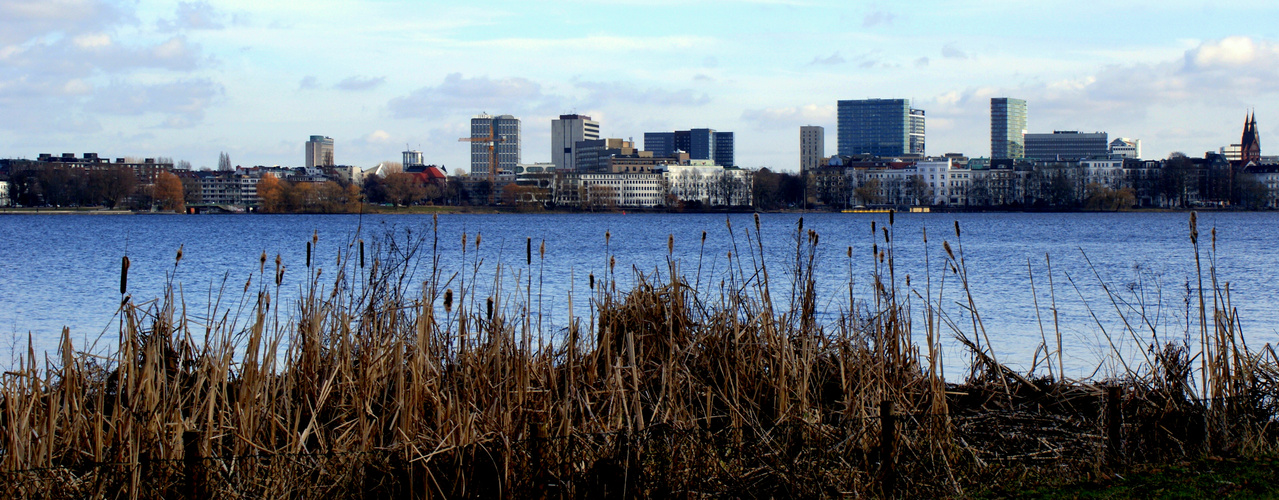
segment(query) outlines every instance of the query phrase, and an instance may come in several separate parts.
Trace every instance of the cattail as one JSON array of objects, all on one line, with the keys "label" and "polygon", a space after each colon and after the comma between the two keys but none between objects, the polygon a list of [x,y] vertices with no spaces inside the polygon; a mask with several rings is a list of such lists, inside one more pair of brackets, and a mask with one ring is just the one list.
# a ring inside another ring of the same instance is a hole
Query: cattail
[{"label": "cattail", "polygon": [[1192,244],[1197,244],[1198,231],[1197,228],[1197,212],[1191,212],[1190,217],[1189,226],[1190,224],[1190,236]]},{"label": "cattail", "polygon": [[955,232],[957,237],[960,237],[960,226],[958,220],[955,220],[954,223]]},{"label": "cattail", "polygon": [[589,275],[589,288],[594,291],[595,285],[595,278],[592,272]]},{"label": "cattail", "polygon": [[183,251],[184,245],[180,245],[179,249],[177,251],[175,261],[175,267],[182,259],[183,255]]},{"label": "cattail", "polygon": [[873,243],[872,246],[872,256],[878,255],[878,248],[877,243]]},{"label": "cattail", "polygon": [[492,297],[488,297],[486,300],[487,319],[491,321],[493,317],[494,305],[494,301]]},{"label": "cattail", "polygon": [[306,267],[311,268],[312,248],[312,243],[307,241],[306,248]]},{"label": "cattail", "polygon": [[673,253],[673,233],[669,234],[668,235],[668,255],[672,255]]},{"label": "cattail", "polygon": [[701,241],[701,243],[704,245],[705,242],[707,237],[707,233],[704,229],[702,232]]},{"label": "cattail", "polygon": [[731,262],[732,256],[732,252],[731,250],[727,252],[727,257]]},{"label": "cattail", "polygon": [[909,273],[906,277],[905,282],[906,287],[909,289],[911,281],[911,280]]},{"label": "cattail", "polygon": [[531,265],[531,237],[526,238],[526,265]]},{"label": "cattail", "polygon": [[871,224],[872,234],[872,238],[877,231],[877,228],[876,221],[872,220]]},{"label": "cattail", "polygon": [[314,230],[312,241],[312,244],[318,244],[318,230]]},{"label": "cattail", "polygon": [[890,210],[889,213],[889,221],[890,225],[894,225],[894,220],[895,210]]},{"label": "cattail", "polygon": [[847,257],[850,258],[852,257],[852,246],[848,246],[850,247],[847,247]]},{"label": "cattail", "polygon": [[444,296],[444,306],[446,313],[451,313],[451,309],[453,304],[453,291],[450,289],[446,289]]},{"label": "cattail", "polygon": [[120,286],[120,294],[125,294],[127,290],[128,272],[130,265],[130,260],[127,255],[122,257],[121,265]]},{"label": "cattail", "polygon": [[951,247],[948,242],[949,241],[944,241],[943,243],[943,247],[946,252],[950,257],[951,259],[955,259],[955,257]]},{"label": "cattail", "polygon": [[277,287],[281,285],[284,272],[284,268],[282,264],[282,257],[278,253],[275,260],[276,270],[276,278],[275,282]]},{"label": "cattail", "polygon": [[482,238],[482,234],[481,233],[477,233],[475,239],[475,249],[478,251],[480,248]]},{"label": "cattail", "polygon": [[890,242],[889,232],[887,227],[883,227],[882,230],[884,237],[886,243]]},{"label": "cattail", "polygon": [[466,232],[462,232],[462,240],[461,240],[463,251],[467,247],[468,243],[468,236]]},{"label": "cattail", "polygon": [[615,258],[614,256],[610,256],[609,261],[609,269],[611,273],[614,269],[615,265]]},{"label": "cattail", "polygon": [[804,222],[804,218],[800,217],[798,221],[798,230],[802,231],[803,230]]},{"label": "cattail", "polygon": [[923,241],[926,245],[927,243],[927,236],[926,227],[921,229],[923,230]]},{"label": "cattail", "polygon": [[246,281],[243,291],[246,294],[251,285],[252,280],[252,276],[250,273],[250,275]]},{"label": "cattail", "polygon": [[264,273],[264,268],[267,257],[265,250],[262,251],[260,258],[260,273]]},{"label": "cattail", "polygon": [[757,233],[760,229],[760,218],[758,213],[754,213],[754,221],[757,231]]},{"label": "cattail", "polygon": [[1217,232],[1217,231],[1215,227],[1214,226],[1211,230],[1211,237],[1212,249],[1215,253],[1216,250]]},{"label": "cattail", "polygon": [[359,265],[362,270],[365,266],[365,251],[364,240],[360,238],[359,243]]},{"label": "cattail", "polygon": [[610,242],[611,238],[611,232],[607,230],[606,229],[605,238],[605,242],[607,246]]}]

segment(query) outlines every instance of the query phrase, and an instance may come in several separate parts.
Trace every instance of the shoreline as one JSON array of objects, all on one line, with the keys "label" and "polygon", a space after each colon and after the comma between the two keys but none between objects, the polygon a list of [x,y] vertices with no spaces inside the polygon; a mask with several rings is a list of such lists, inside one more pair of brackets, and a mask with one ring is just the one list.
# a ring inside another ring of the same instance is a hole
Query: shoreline
[{"label": "shoreline", "polygon": [[[491,214],[495,215],[510,214],[545,215],[578,214],[623,215],[630,213],[639,214],[699,214],[764,213],[797,214],[823,213],[859,215],[867,213],[887,213],[890,209],[856,212],[843,212],[839,210],[797,209],[785,209],[757,211],[744,209],[671,211],[648,209],[636,209],[601,211],[559,210],[545,210],[523,211],[492,207],[421,206],[417,207],[372,207],[362,212],[313,213],[305,212],[291,212],[275,214],[256,212],[204,214],[177,214],[173,212],[156,212],[121,209],[37,208],[0,208],[0,216],[7,215],[313,215],[428,215]],[[1250,210],[1210,207],[1188,208],[1145,208],[1125,210],[1062,210],[1010,209],[967,207],[929,207],[930,211],[925,213],[1136,213],[1236,212],[1241,213],[1267,213],[1275,210]],[[899,214],[908,215],[910,211],[895,211]]]}]

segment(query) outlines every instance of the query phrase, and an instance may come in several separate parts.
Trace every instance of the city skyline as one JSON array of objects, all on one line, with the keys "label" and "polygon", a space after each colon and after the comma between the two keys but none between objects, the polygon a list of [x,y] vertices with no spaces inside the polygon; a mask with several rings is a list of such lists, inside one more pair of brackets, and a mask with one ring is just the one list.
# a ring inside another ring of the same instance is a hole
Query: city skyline
[{"label": "city skyline", "polygon": [[903,97],[928,114],[928,154],[989,155],[989,98],[1009,96],[1027,100],[1032,110],[1027,131],[1098,130],[1141,140],[1146,158],[1160,158],[1175,150],[1195,156],[1237,142],[1240,117],[1255,108],[1262,139],[1279,134],[1279,108],[1272,104],[1279,87],[1279,46],[1271,20],[1279,7],[1256,1],[1209,7],[1190,2],[1131,2],[1085,9],[1065,2],[1046,2],[1031,9],[1004,1],[962,6],[926,2],[909,6],[796,1],[680,2],[682,21],[673,22],[664,1],[542,4],[499,3],[481,8],[400,2],[277,5],[243,2],[117,2],[94,0],[0,1],[0,109],[9,120],[0,129],[0,156],[33,157],[40,152],[109,151],[138,156],[167,156],[215,169],[219,152],[228,151],[234,164],[303,164],[305,137],[324,134],[337,142],[337,163],[364,166],[399,159],[406,144],[423,152],[427,162],[467,169],[470,148],[456,140],[469,135],[469,118],[481,113],[513,115],[523,121],[524,163],[549,161],[550,121],[561,114],[582,113],[600,121],[600,137],[639,138],[648,131],[709,127],[736,132],[736,165],[797,171],[800,125],[820,125],[835,145],[837,100]]}]

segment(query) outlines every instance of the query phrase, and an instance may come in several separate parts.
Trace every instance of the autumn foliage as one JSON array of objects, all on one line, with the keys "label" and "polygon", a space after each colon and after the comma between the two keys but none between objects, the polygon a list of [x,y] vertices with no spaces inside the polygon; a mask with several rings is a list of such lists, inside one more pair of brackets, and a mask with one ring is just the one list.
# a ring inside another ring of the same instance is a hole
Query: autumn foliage
[{"label": "autumn foliage", "polygon": [[342,185],[333,181],[319,182],[292,182],[280,179],[269,173],[263,175],[258,184],[258,194],[261,199],[261,211],[269,213],[343,213],[358,212],[362,204],[360,189],[354,185]]},{"label": "autumn foliage", "polygon": [[174,174],[167,172],[160,172],[157,177],[154,184],[153,193],[155,202],[165,211],[170,211],[181,212],[185,211],[185,204],[184,189],[181,180]]}]

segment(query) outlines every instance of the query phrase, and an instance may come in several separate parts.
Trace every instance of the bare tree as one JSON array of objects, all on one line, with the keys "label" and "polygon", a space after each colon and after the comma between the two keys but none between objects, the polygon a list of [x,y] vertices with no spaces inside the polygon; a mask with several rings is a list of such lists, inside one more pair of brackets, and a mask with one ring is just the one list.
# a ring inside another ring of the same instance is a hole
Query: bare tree
[{"label": "bare tree", "polygon": [[219,157],[218,166],[218,170],[223,171],[231,171],[232,169],[231,162],[229,156],[226,152],[221,152]]}]

